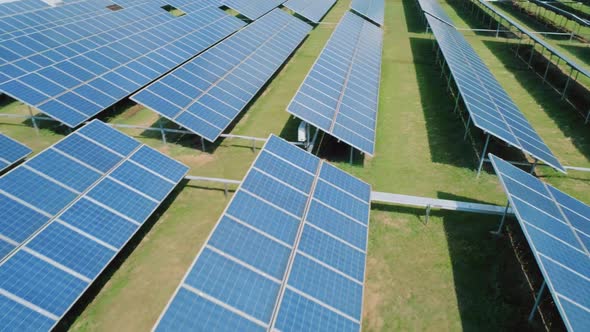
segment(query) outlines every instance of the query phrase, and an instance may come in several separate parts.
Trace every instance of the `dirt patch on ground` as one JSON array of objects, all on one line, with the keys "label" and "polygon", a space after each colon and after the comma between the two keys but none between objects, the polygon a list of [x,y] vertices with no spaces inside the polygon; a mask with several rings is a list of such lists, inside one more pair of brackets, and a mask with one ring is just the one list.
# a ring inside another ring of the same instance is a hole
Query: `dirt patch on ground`
[{"label": "dirt patch on ground", "polygon": [[124,119],[128,119],[133,117],[140,111],[144,108],[144,107],[138,104],[128,108],[121,116]]},{"label": "dirt patch on ground", "polygon": [[[384,324],[384,321],[379,309],[383,306],[383,293],[380,289],[380,282],[369,282],[365,284],[365,288],[363,312],[363,321],[367,323],[366,330],[381,330]],[[377,259],[368,257],[367,262],[367,270],[379,269],[379,264]]]},{"label": "dirt patch on ground", "polygon": [[200,154],[190,155],[185,155],[177,157],[176,159],[181,162],[185,164],[193,167],[196,166],[201,166],[212,162],[216,160],[217,159],[213,154],[205,153],[198,153]]},{"label": "dirt patch on ground", "polygon": [[375,217],[376,221],[384,225],[400,230],[406,230],[409,220],[405,218],[399,217],[393,217],[389,214],[385,213],[381,214],[380,214]]}]

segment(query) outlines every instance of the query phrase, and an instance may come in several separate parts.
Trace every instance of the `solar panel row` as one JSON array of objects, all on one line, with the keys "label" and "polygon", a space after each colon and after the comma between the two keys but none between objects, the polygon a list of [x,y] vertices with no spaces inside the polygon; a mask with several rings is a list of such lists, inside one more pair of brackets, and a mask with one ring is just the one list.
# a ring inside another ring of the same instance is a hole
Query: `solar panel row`
[{"label": "solar panel row", "polygon": [[[86,0],[84,1],[70,1],[56,7],[47,6],[43,1],[38,1],[46,7],[39,5],[40,9],[33,11],[28,11],[24,10],[9,16],[0,17],[0,34],[4,39],[8,39],[41,31],[47,29],[74,23],[91,17],[94,15],[102,15],[112,12],[106,7],[113,3],[107,0]],[[17,1],[13,3],[19,4],[22,1]]]},{"label": "solar panel row", "polygon": [[244,16],[251,20],[255,20],[259,18],[277,7],[287,0],[222,0],[223,5],[237,11]]},{"label": "solar panel row", "polygon": [[0,263],[0,327],[9,330],[50,330],[83,293],[184,176],[189,168],[177,162],[100,122],[95,120],[0,178]]},{"label": "solar panel row", "polygon": [[22,0],[18,1],[11,1],[0,3],[0,18],[11,16],[21,13],[26,12],[38,11],[46,9],[50,7],[50,5],[40,0]]},{"label": "solar panel row", "polygon": [[317,23],[321,20],[328,11],[334,4],[337,0],[290,0],[284,3],[284,7],[288,8],[312,22]]},{"label": "solar panel row", "polygon": [[375,147],[375,136],[381,68],[382,29],[354,14],[349,12],[341,20],[293,99],[287,107],[288,112],[362,151],[372,155]]},{"label": "solar panel row", "polygon": [[180,125],[212,142],[217,138],[247,105],[304,39],[312,27],[278,8],[248,26],[239,32],[135,94],[131,99],[153,110]]},{"label": "solar panel row", "polygon": [[0,172],[4,171],[5,169],[24,158],[32,152],[32,150],[26,146],[19,142],[1,133],[0,134]]},{"label": "solar panel row", "polygon": [[214,7],[204,6],[204,2],[194,1],[181,8],[187,15],[174,17],[154,3],[148,3],[117,11],[103,17],[89,19],[67,27],[58,27],[0,42],[0,90],[55,118],[71,127],[75,127],[106,108],[242,27],[244,23]]},{"label": "solar panel row", "polygon": [[438,3],[437,1],[429,0],[418,0],[418,2],[422,11],[443,21],[450,25],[453,25],[451,18],[449,17],[443,9]]},{"label": "solar panel row", "polygon": [[197,330],[233,330],[248,331],[261,330],[358,331],[360,327],[369,215],[370,186],[279,138],[271,135],[204,246],[159,320],[156,331]]},{"label": "solar panel row", "polygon": [[509,164],[501,159],[490,155],[492,163],[508,196],[509,201],[534,255],[539,267],[568,330],[573,331],[588,331],[590,326],[590,206],[589,206]]},{"label": "solar panel row", "polygon": [[384,17],[385,5],[384,0],[352,0],[351,5],[351,9],[367,18],[381,26],[383,26],[384,22]]},{"label": "solar panel row", "polygon": [[474,125],[486,132],[546,163],[556,169],[565,173],[565,169],[563,167],[512,100],[474,50],[460,33],[453,27],[433,17],[425,15],[450,70]]}]

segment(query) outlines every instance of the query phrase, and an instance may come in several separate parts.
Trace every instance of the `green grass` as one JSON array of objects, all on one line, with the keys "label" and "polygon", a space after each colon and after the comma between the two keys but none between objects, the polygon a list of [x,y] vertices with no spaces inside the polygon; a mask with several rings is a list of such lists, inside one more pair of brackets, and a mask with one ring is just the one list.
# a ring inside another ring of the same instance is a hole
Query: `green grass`
[{"label": "green grass", "polygon": [[[526,328],[526,317],[532,302],[532,294],[525,281],[510,243],[506,238],[494,239],[488,233],[498,222],[498,217],[436,211],[426,226],[422,210],[374,205],[371,214],[363,325],[366,331],[417,330],[510,330]],[[425,34],[414,0],[386,0],[386,16],[376,154],[361,165],[335,162],[340,167],[371,183],[374,190],[405,194],[497,204],[505,204],[506,198],[496,178],[489,168],[477,179],[475,149],[481,149],[481,137],[474,131],[475,144],[464,140],[462,123],[452,112],[452,100],[445,90],[446,84],[435,64],[430,35]],[[228,202],[219,186],[192,181],[182,184],[100,279],[63,325],[77,331],[102,331],[107,330],[146,331],[153,325]],[[540,134],[564,164],[590,167],[590,142],[587,128],[511,53],[506,44],[478,36],[468,36],[469,41]],[[332,32],[334,25],[319,25],[235,125],[231,133],[264,137],[272,132],[293,140],[296,124],[284,110]],[[228,138],[217,146],[208,146],[208,154],[198,150],[199,140],[192,136],[168,135],[169,144],[163,145],[158,132],[123,131],[191,166],[190,174],[241,179],[256,156],[245,141]],[[37,152],[61,138],[65,132],[46,126],[37,137],[33,129],[19,120],[0,118],[0,130],[31,146]],[[590,175],[572,172],[567,178],[543,166],[538,170],[543,179],[590,204]],[[158,118],[152,111],[128,105],[104,118],[112,123],[156,126]],[[473,21],[465,14],[446,4],[445,8],[458,26],[473,26]],[[339,1],[323,21],[336,23],[348,8],[349,1]],[[19,102],[4,104],[0,112],[12,113],[28,111]]]}]

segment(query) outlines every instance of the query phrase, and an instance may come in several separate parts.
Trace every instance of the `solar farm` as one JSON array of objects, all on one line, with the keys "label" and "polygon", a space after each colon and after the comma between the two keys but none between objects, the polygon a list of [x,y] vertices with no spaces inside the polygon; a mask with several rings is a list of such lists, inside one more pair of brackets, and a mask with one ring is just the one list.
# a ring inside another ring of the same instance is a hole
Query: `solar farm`
[{"label": "solar farm", "polygon": [[590,331],[590,51],[590,4],[563,1],[391,0],[0,0],[0,331],[382,331],[465,330]]}]

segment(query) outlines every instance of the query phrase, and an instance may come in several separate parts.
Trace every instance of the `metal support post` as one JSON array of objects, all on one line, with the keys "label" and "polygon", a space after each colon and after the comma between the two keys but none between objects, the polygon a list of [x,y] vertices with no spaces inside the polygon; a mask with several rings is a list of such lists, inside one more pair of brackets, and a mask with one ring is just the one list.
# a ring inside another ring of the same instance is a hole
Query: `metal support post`
[{"label": "metal support post", "polygon": [[32,123],[37,135],[39,135],[39,129],[34,116],[33,115],[32,109],[31,106],[28,106],[28,109],[29,113]]},{"label": "metal support post", "polygon": [[352,166],[353,163],[354,149],[351,145],[350,148],[350,157],[349,161]]},{"label": "metal support post", "polygon": [[431,210],[431,206],[429,203],[426,207],[426,213],[425,224],[428,224],[430,214]]},{"label": "metal support post", "polygon": [[457,94],[455,104],[453,111],[453,113],[456,113],[459,106],[459,102],[460,96],[458,92]]},{"label": "metal support post", "polygon": [[535,171],[536,166],[537,166],[538,161],[535,157],[534,162],[531,167],[530,174],[533,175]]},{"label": "metal support post", "polygon": [[256,150],[256,140],[252,139],[252,145],[251,147],[253,152],[257,151]]},{"label": "metal support post", "polygon": [[586,117],[585,122],[585,124],[588,124],[590,120],[590,110],[589,110]]},{"label": "metal support post", "polygon": [[497,27],[496,31],[495,38],[498,38],[499,37],[500,25],[500,21],[498,21]]},{"label": "metal support post", "polygon": [[535,50],[535,44],[533,41],[533,44],[531,46],[531,54],[527,63],[528,67],[528,68],[532,68],[532,66],[531,65]]},{"label": "metal support post", "polygon": [[464,139],[465,141],[468,135],[470,122],[471,122],[471,117],[468,117],[468,119],[467,123],[465,127],[465,132],[463,140]]},{"label": "metal support post", "polygon": [[492,234],[499,235],[501,234],[508,212],[508,210],[510,206],[510,202],[508,201],[507,203],[498,228],[495,232],[492,232]]},{"label": "metal support post", "polygon": [[545,72],[543,76],[543,84],[545,83],[548,73],[548,72],[550,68],[552,56],[554,54],[550,53],[547,63],[547,66]]},{"label": "metal support post", "polygon": [[313,138],[311,142],[307,148],[307,151],[311,153],[314,147],[319,131],[319,130],[317,127],[316,130],[314,134]]},{"label": "metal support post", "polygon": [[540,303],[542,296],[546,287],[546,281],[544,280],[542,285],[536,296],[534,307],[532,309],[528,318],[528,323],[532,322],[533,319]]},{"label": "metal support post", "polygon": [[166,136],[164,128],[162,122],[163,117],[160,117],[159,121],[158,121],[161,134],[162,140],[164,144],[167,144]]},{"label": "metal support post", "polygon": [[479,177],[485,159],[485,155],[487,150],[490,139],[490,135],[488,134],[486,134],[487,138],[486,139],[482,153],[480,157],[480,161],[477,173],[477,177]]},{"label": "metal support post", "polygon": [[568,78],[566,82],[565,86],[562,93],[561,99],[563,100],[565,97],[566,92],[570,82],[574,68],[572,67],[568,76]]},{"label": "metal support post", "polygon": [[205,152],[206,152],[205,141],[203,137],[200,138],[201,142],[202,151]]},{"label": "metal support post", "polygon": [[228,195],[228,184],[226,183],[224,183],[224,194],[226,198]]}]

